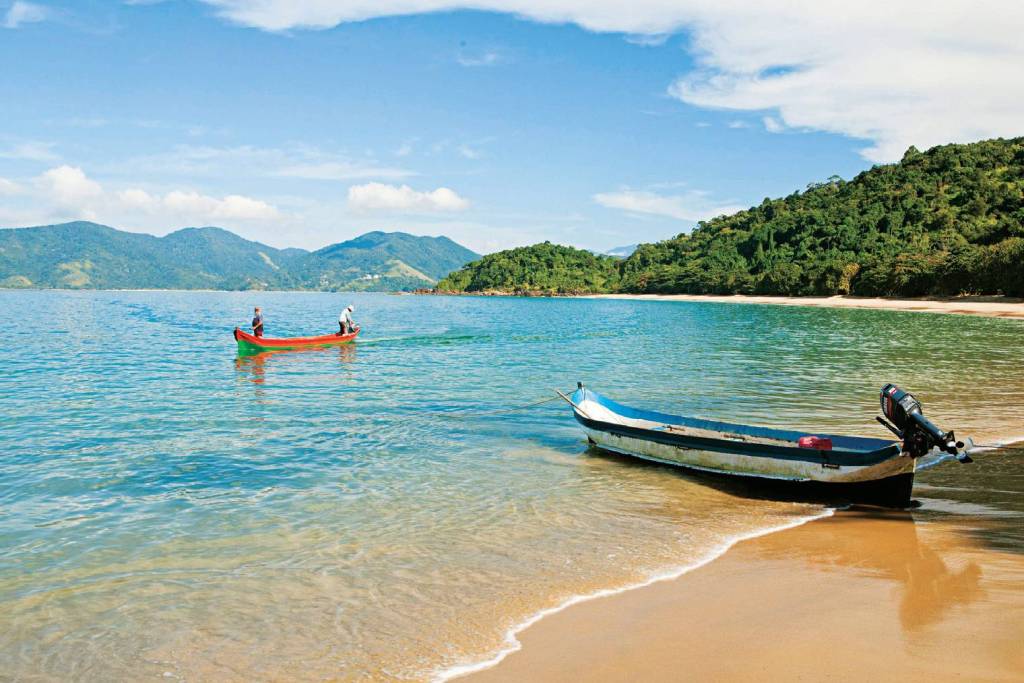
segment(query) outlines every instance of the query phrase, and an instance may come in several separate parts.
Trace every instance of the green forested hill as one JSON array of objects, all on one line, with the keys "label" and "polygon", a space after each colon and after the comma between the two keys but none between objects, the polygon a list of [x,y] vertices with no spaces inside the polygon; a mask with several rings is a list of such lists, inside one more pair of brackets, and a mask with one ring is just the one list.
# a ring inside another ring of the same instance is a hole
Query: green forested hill
[{"label": "green forested hill", "polygon": [[1024,295],[1024,138],[935,147],[923,153],[911,148],[899,163],[875,167],[846,182],[837,177],[781,199],[767,199],[757,207],[701,223],[692,233],[654,244],[642,245],[622,265],[622,290],[638,292],[811,294],[904,295],[995,293]]},{"label": "green forested hill", "polygon": [[596,255],[589,251],[544,242],[536,245],[508,250],[488,255],[447,276],[437,284],[437,290],[474,292],[493,291],[538,291],[556,293],[583,293],[609,291],[617,285],[619,260],[613,257]]},{"label": "green forested hill", "polygon": [[588,283],[580,289],[602,288],[607,291],[666,293],[759,293],[789,295],[841,294],[914,296],[982,293],[1024,296],[1024,138],[935,147],[923,153],[911,147],[899,163],[874,167],[845,182],[837,176],[780,199],[766,199],[757,207],[700,223],[693,231],[659,243],[641,245],[627,258],[612,264],[579,258],[555,261],[542,256],[556,247],[543,245],[493,254],[443,279],[438,288],[457,290],[555,288],[562,288],[564,283]]},{"label": "green forested hill", "polygon": [[409,289],[431,285],[439,276],[478,256],[446,238],[416,237],[402,233],[375,232],[313,253],[299,249],[277,249],[245,239],[220,228],[186,228],[163,237],[125,232],[89,222],[76,222],[58,225],[0,230],[0,287],[238,289],[369,289],[382,290]]},{"label": "green forested hill", "polygon": [[341,259],[366,271],[381,263],[399,260],[434,280],[440,279],[453,270],[479,257],[479,255],[445,237],[424,237],[401,233],[388,233],[374,231],[348,241],[326,247],[314,253],[318,256],[327,259]]}]

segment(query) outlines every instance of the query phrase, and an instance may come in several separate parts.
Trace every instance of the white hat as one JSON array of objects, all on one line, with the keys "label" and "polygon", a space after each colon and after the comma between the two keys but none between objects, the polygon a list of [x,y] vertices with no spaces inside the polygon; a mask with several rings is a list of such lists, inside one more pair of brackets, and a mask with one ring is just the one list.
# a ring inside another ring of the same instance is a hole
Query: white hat
[{"label": "white hat", "polygon": [[347,308],[348,311],[353,312],[354,312],[354,307],[351,305],[350,304]]}]

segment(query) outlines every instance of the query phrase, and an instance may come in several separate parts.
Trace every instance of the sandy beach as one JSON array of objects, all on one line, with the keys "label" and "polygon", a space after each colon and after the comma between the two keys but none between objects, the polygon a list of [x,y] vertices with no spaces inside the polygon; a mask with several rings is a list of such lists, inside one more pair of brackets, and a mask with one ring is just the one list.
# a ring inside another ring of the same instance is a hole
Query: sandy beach
[{"label": "sandy beach", "polygon": [[1024,675],[1024,554],[991,548],[969,536],[963,526],[918,519],[916,513],[853,509],[792,529],[742,542],[718,560],[674,580],[580,604],[542,620],[517,636],[523,647],[495,667],[465,678],[474,681],[559,681],[798,680],[1017,681]]},{"label": "sandy beach", "polygon": [[933,298],[922,299],[871,298],[847,296],[817,297],[796,297],[741,295],[699,295],[608,294],[604,295],[588,295],[588,298],[600,298],[665,301],[684,301],[822,307],[875,309],[938,313],[943,313],[1024,319],[1024,300],[1006,297],[991,296],[964,297],[944,299]]}]

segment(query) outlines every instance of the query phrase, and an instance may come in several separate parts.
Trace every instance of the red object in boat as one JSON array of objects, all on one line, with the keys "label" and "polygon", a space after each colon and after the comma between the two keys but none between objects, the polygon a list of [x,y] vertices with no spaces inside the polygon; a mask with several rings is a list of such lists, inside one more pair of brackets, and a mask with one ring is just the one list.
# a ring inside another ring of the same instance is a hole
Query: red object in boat
[{"label": "red object in boat", "polygon": [[308,348],[327,346],[342,344],[354,341],[359,332],[359,328],[348,334],[334,334],[306,337],[283,338],[257,337],[238,328],[234,328],[234,337],[240,349],[251,350],[266,350],[281,349]]},{"label": "red object in boat", "polygon": [[809,435],[798,438],[798,447],[821,450],[832,450],[833,446],[832,441],[830,438]]}]

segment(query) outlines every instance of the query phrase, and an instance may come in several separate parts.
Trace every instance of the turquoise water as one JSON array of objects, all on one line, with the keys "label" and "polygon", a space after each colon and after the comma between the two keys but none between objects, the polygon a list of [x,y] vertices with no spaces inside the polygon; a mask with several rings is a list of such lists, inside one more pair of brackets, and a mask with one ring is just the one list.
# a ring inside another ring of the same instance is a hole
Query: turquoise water
[{"label": "turquoise water", "polygon": [[[589,452],[566,407],[557,402],[507,414],[484,414],[539,400],[582,381],[623,402],[722,419],[876,435],[877,389],[895,380],[916,393],[933,419],[981,441],[1024,435],[1024,323],[1014,321],[907,313],[693,303],[275,293],[98,292],[0,292],[8,323],[0,361],[0,671],[14,678],[116,680],[162,677],[190,680],[423,679],[449,667],[483,661],[510,647],[509,629],[575,595],[622,587],[705,561],[736,539],[823,515],[822,505],[741,499],[670,470]],[[338,311],[351,301],[364,331],[357,345],[239,358],[230,329],[247,321],[255,304],[264,307],[268,337],[333,332]],[[935,469],[930,492],[964,489],[956,463]]]}]

